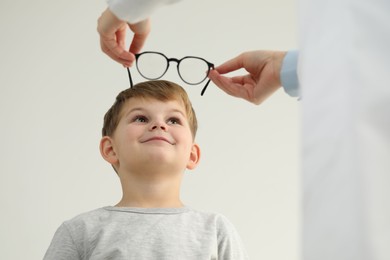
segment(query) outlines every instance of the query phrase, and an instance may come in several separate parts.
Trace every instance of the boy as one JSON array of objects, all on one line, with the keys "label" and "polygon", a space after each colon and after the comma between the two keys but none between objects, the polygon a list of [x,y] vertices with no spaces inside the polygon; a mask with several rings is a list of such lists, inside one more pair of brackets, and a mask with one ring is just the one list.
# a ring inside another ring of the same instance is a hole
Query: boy
[{"label": "boy", "polygon": [[196,211],[185,206],[180,199],[180,186],[185,169],[193,169],[197,166],[200,156],[199,146],[194,142],[197,128],[197,121],[195,113],[184,89],[174,83],[160,80],[143,82],[121,92],[113,105],[105,115],[100,150],[102,157],[110,163],[120,178],[124,196],[116,206],[108,206],[83,214],[63,223],[58,229],[44,258],[45,260],[102,259],[127,259],[146,260],[150,259],[167,260],[207,260],[214,259],[233,260],[248,259],[240,239],[234,228],[226,218],[220,215]]}]

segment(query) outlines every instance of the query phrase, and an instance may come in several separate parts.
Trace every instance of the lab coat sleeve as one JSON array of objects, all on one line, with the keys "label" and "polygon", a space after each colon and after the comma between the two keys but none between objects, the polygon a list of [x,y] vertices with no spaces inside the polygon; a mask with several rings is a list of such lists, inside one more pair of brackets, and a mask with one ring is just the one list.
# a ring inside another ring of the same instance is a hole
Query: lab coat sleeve
[{"label": "lab coat sleeve", "polygon": [[110,10],[120,19],[127,22],[132,23],[136,23],[146,19],[146,18],[150,17],[153,12],[157,9],[165,5],[175,3],[181,0],[107,0],[108,5]]},{"label": "lab coat sleeve", "polygon": [[297,73],[298,51],[296,50],[290,50],[292,51],[288,51],[283,61],[280,77],[281,77],[281,82],[285,92],[289,95],[293,97],[298,97],[299,95],[299,82]]}]

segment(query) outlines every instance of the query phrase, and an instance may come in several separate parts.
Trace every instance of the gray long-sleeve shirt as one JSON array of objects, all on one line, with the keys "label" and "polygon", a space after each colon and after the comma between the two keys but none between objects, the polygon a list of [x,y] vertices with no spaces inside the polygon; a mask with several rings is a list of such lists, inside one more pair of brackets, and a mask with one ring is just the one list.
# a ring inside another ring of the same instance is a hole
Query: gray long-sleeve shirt
[{"label": "gray long-sleeve shirt", "polygon": [[167,260],[208,260],[212,259],[235,260],[248,259],[240,238],[232,224],[223,216],[218,214],[196,211],[187,207],[179,208],[161,208],[157,209],[147,208],[122,208],[108,206],[85,213],[63,223],[58,229],[45,255],[44,260],[56,260],[113,259],[118,260],[127,259],[146,260],[150,259]]}]

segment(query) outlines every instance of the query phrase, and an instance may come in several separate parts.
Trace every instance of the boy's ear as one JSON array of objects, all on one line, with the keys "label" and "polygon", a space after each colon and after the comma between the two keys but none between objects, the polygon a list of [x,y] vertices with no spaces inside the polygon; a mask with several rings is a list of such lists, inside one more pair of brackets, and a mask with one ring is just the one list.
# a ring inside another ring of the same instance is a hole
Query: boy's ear
[{"label": "boy's ear", "polygon": [[198,164],[200,159],[200,149],[199,145],[198,145],[194,143],[192,147],[189,160],[187,164],[187,169],[191,170],[195,168]]},{"label": "boy's ear", "polygon": [[113,140],[108,136],[103,136],[100,142],[100,152],[103,158],[109,163],[113,165],[117,163],[118,161],[113,145]]}]

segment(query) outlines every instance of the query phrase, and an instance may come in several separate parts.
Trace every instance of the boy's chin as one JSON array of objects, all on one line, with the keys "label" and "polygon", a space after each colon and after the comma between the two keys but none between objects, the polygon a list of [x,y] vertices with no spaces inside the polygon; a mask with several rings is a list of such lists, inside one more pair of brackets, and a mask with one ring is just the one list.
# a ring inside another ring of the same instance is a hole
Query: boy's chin
[{"label": "boy's chin", "polygon": [[149,169],[160,169],[162,170],[167,169],[178,168],[179,164],[177,158],[176,158],[172,156],[168,156],[165,154],[151,154],[138,162],[137,165],[138,168]]}]

